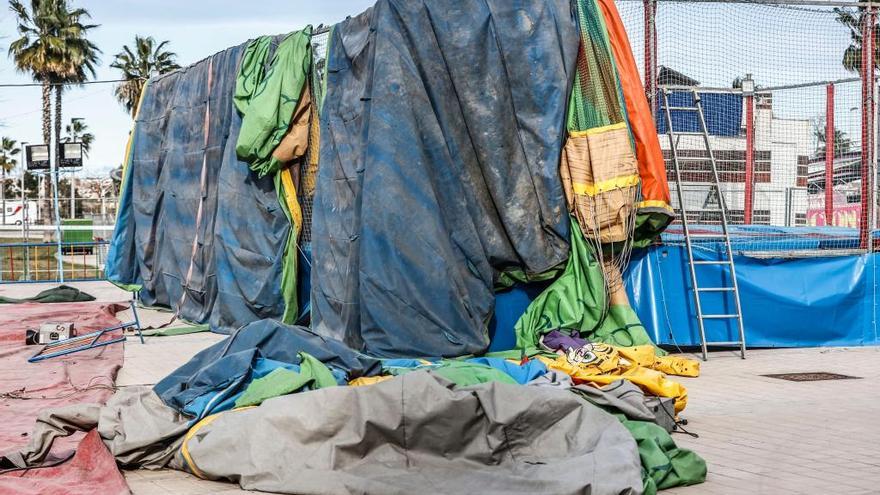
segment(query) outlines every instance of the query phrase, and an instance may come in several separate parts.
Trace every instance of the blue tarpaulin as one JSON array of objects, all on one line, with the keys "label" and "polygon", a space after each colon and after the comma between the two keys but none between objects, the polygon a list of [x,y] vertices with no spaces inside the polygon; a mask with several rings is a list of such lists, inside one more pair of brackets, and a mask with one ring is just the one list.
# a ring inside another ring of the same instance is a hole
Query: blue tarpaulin
[{"label": "blue tarpaulin", "polygon": [[[874,319],[878,301],[874,288],[878,259],[877,253],[851,256],[761,259],[738,254],[735,259],[747,344],[754,347],[840,346],[880,344]],[[680,246],[660,246],[638,253],[633,258],[627,277],[627,284],[633,306],[642,321],[657,343],[683,346],[699,345],[700,341],[685,247]],[[707,341],[728,341],[739,340],[735,320],[707,321]],[[701,299],[706,314],[733,313],[733,301],[728,293],[706,293]],[[729,285],[729,279],[720,265],[698,265],[698,281],[707,287]],[[719,259],[716,250],[695,249],[696,260]]]},{"label": "blue tarpaulin", "polygon": [[[828,248],[856,248],[858,244],[858,229],[823,227],[730,226],[731,240],[739,285],[747,345],[753,347],[847,346],[880,345],[875,314],[880,310],[880,291],[875,290],[880,254],[822,256],[822,250]],[[686,252],[679,226],[672,226],[663,235],[664,245],[635,251],[625,277],[631,304],[655,343],[663,345],[698,346],[700,342]],[[491,326],[493,338],[490,350],[505,350],[514,348],[513,324],[524,309],[539,291],[541,284],[528,284],[515,287],[498,295],[496,313]],[[707,320],[707,341],[733,341],[739,339],[735,320]],[[697,265],[698,279],[704,287],[730,286],[727,270],[719,265]],[[735,313],[730,293],[704,293],[701,297],[706,314]],[[695,260],[719,260],[724,246],[716,242],[697,242],[694,248]],[[717,232],[718,226],[691,225],[692,232]],[[801,257],[790,257],[793,244],[802,250]],[[746,255],[757,248],[763,253],[761,258]],[[875,240],[880,233],[873,232]]]},{"label": "blue tarpaulin", "polygon": [[384,357],[407,356],[457,356],[486,351],[489,343],[487,326],[494,312],[495,285],[504,271],[538,275],[563,263],[568,255],[568,213],[558,169],[565,131],[565,116],[579,41],[572,5],[568,0],[459,2],[454,0],[414,1],[381,0],[367,12],[333,27],[327,61],[327,91],[321,117],[321,161],[313,210],[312,239],[312,326],[318,333],[344,341],[353,348]]},{"label": "blue tarpaulin", "polygon": [[131,153],[116,226],[106,265],[107,279],[120,285],[142,285],[139,295],[145,305],[175,308],[184,320],[210,323],[212,331],[228,333],[244,324],[264,318],[280,318],[285,308],[280,292],[282,264],[290,225],[280,206],[271,177],[260,178],[236,157],[235,146],[242,120],[231,103],[244,44],[228,49],[186,68],[152,79],[146,88],[134,128]]},{"label": "blue tarpaulin", "polygon": [[[742,125],[742,96],[738,94],[716,93],[699,93],[701,98],[708,131],[710,135],[719,136],[739,136]],[[671,115],[674,131],[679,133],[686,132],[701,132],[697,113],[693,111],[679,110],[672,110]],[[669,96],[669,107],[693,107],[695,102],[691,92],[671,92]],[[658,134],[664,134],[668,133],[665,111],[660,111],[655,114]],[[658,101],[663,102],[662,94],[658,93]]]}]

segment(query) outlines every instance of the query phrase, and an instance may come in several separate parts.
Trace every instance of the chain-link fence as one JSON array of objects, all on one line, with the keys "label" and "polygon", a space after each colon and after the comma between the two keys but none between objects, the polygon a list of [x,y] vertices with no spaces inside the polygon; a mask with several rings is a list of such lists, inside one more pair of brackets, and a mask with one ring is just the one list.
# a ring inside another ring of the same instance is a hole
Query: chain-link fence
[{"label": "chain-link fence", "polygon": [[[721,193],[727,207],[735,244],[740,251],[776,251],[780,252],[870,250],[869,232],[877,226],[874,203],[874,83],[873,70],[862,70],[863,62],[873,69],[870,44],[877,33],[875,7],[856,2],[799,1],[788,4],[754,1],[726,2],[708,1],[624,0],[618,4],[655,113],[660,140],[667,162],[673,206],[686,212],[689,222],[710,231],[720,223],[719,196],[712,187],[709,148],[716,158]],[[667,89],[669,105],[674,108],[694,107],[693,90],[699,95],[704,112],[709,144],[707,148],[695,111],[671,110],[672,134],[668,128],[662,94]],[[671,141],[674,137],[679,153],[680,185],[673,171]],[[678,241],[682,230],[676,222],[665,239]]]}]

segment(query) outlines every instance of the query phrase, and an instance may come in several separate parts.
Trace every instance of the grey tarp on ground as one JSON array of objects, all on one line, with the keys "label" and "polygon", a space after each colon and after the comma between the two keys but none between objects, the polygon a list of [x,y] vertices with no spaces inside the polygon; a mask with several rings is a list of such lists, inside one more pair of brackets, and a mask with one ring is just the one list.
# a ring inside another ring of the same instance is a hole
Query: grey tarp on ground
[{"label": "grey tarp on ground", "polygon": [[244,489],[297,494],[349,494],[478,493],[489,494],[537,493],[610,495],[641,494],[641,465],[633,438],[617,419],[567,391],[494,382],[460,388],[429,372],[415,371],[369,387],[336,387],[270,399],[257,408],[224,412],[202,425],[185,443],[195,470],[178,453],[172,462],[172,467],[198,472],[207,478],[237,480]]},{"label": "grey tarp on ground", "polygon": [[144,304],[175,308],[185,320],[210,323],[212,330],[227,333],[252,320],[282,316],[285,306],[279,291],[282,259],[290,225],[281,209],[271,177],[260,179],[250,171],[247,163],[238,161],[235,148],[241,120],[232,103],[239,63],[245,44],[229,49],[183,69],[151,79],[144,94],[133,137],[131,161],[106,271],[109,280],[119,284],[144,286],[140,293]]},{"label": "grey tarp on ground", "polygon": [[52,443],[56,438],[66,436],[76,431],[87,431],[97,428],[99,434],[119,464],[124,467],[159,468],[165,467],[178,449],[183,437],[192,421],[165,404],[147,385],[123,388],[113,395],[104,406],[93,404],[78,404],[40,413],[28,446],[17,452],[5,452],[0,460],[0,468],[22,468],[39,466],[49,453]]},{"label": "grey tarp on ground", "polygon": [[327,62],[327,90],[321,117],[321,159],[312,223],[312,323],[317,332],[345,341],[350,347],[383,357],[454,356],[485,351],[489,341],[485,330],[494,308],[494,285],[501,272],[519,269],[531,276],[555,267],[567,258],[569,219],[557,166],[565,133],[565,114],[579,40],[570,0],[379,0],[370,11],[334,26]]}]

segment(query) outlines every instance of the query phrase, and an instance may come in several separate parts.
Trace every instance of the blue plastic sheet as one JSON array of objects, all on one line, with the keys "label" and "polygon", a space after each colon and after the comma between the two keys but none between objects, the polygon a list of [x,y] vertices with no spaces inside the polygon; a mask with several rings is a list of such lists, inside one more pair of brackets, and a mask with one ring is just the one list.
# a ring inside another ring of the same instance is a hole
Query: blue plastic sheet
[{"label": "blue plastic sheet", "polygon": [[[700,93],[707,129],[710,135],[719,136],[739,136],[742,125],[742,96],[738,94],[710,93]],[[696,111],[674,110],[671,113],[673,128],[675,132],[702,132]],[[669,107],[693,107],[695,102],[691,92],[674,92],[669,94]],[[666,111],[657,111],[656,116],[656,122],[658,134],[662,135],[667,133]],[[658,93],[658,101],[663,102],[662,94]]]},{"label": "blue plastic sheet", "polygon": [[[830,257],[761,259],[745,256],[734,256],[739,286],[747,344],[753,347],[840,346],[871,345],[880,343],[874,317],[877,307],[877,293],[874,289],[878,258],[876,254]],[[635,254],[626,277],[632,303],[638,315],[657,343],[684,346],[700,345],[686,251],[682,246],[659,246]],[[707,322],[707,341],[738,341],[736,320],[716,320]],[[729,286],[730,282],[726,269],[718,265],[697,265],[699,283],[703,286]],[[706,313],[733,313],[733,302],[730,293],[706,293],[700,297]],[[696,260],[720,259],[717,249],[694,249]]]}]

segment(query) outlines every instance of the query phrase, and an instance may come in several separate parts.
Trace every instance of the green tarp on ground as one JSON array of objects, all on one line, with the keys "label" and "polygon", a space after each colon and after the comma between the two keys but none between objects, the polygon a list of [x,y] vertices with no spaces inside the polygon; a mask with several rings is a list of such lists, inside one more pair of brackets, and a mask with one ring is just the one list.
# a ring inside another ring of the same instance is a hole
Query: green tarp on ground
[{"label": "green tarp on ground", "polygon": [[628,306],[609,306],[602,268],[596,258],[593,246],[585,240],[576,220],[572,218],[571,239],[571,253],[563,274],[531,303],[516,325],[517,349],[529,349],[537,347],[539,336],[554,329],[577,329],[586,338],[624,347],[653,344],[632,308]]},{"label": "green tarp on ground", "polygon": [[303,352],[299,354],[302,360],[297,371],[284,368],[277,368],[264,377],[252,381],[235,403],[236,408],[259,405],[266,400],[271,398],[289,394],[302,389],[313,390],[339,385],[328,367],[317,359],[307,353]]},{"label": "green tarp on ground", "polygon": [[11,304],[32,302],[43,303],[77,302],[94,301],[96,298],[76,288],[65,285],[60,286],[42,291],[36,295],[28,298],[12,298],[0,296],[0,304]]},{"label": "green tarp on ground", "polygon": [[627,428],[636,440],[643,471],[644,495],[654,495],[657,491],[680,486],[694,485],[704,482],[707,474],[707,467],[705,461],[693,451],[677,447],[669,433],[661,427],[650,422],[621,419],[621,423]]}]

